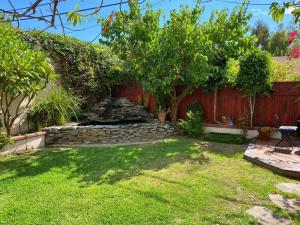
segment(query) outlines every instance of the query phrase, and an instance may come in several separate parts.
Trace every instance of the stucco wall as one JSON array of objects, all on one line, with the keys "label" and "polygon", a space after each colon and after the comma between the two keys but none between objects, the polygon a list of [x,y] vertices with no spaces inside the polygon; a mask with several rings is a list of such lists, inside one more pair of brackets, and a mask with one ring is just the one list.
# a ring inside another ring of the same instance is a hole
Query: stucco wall
[{"label": "stucco wall", "polygon": [[[33,125],[28,122],[26,112],[27,114],[28,109],[26,110],[25,108],[28,102],[28,101],[24,100],[20,107],[20,112],[22,112],[22,115],[16,119],[16,120],[14,123],[11,134],[14,136],[16,135],[25,134],[32,130],[33,126]],[[40,97],[49,93],[50,88],[56,85],[58,85],[58,82],[56,81],[52,81],[48,83],[48,85],[42,90],[41,90],[35,98],[36,99]],[[10,110],[12,113],[12,115],[14,115],[16,111],[18,105],[23,96],[21,96],[14,100],[14,101],[10,108]],[[1,110],[0,111],[0,118],[2,122],[3,120],[3,114]],[[5,131],[5,127],[1,129]],[[31,106],[34,101],[34,99],[31,104]]]}]

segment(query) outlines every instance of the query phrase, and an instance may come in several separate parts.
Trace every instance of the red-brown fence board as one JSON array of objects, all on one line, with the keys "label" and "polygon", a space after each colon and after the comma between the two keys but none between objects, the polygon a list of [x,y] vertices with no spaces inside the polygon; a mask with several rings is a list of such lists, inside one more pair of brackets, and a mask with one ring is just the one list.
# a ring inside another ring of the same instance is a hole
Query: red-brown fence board
[{"label": "red-brown fence board", "polygon": [[[296,88],[297,82],[282,82],[273,84],[273,92],[268,96],[258,96],[256,103],[254,117],[254,125],[266,126],[294,125],[298,116],[300,116],[300,101],[297,100],[300,95],[300,88]],[[217,115],[219,119],[223,116],[231,116],[236,119],[239,118],[248,112],[248,101],[246,97],[244,97],[242,92],[236,89],[226,87],[218,93],[217,110]],[[211,122],[213,119],[213,95],[204,91],[201,87],[196,89],[193,93],[184,97],[179,106],[178,117],[181,118],[185,118],[187,107],[193,102],[197,102],[202,105],[206,122]],[[138,96],[143,97],[143,90],[142,86],[138,84],[132,85],[121,85],[117,87],[113,94],[115,98],[125,97],[135,102]],[[155,111],[155,100],[152,96],[149,101],[149,108],[151,111]],[[178,90],[179,92],[185,87],[179,86]],[[277,122],[275,119],[275,114],[277,114],[279,119]]]}]

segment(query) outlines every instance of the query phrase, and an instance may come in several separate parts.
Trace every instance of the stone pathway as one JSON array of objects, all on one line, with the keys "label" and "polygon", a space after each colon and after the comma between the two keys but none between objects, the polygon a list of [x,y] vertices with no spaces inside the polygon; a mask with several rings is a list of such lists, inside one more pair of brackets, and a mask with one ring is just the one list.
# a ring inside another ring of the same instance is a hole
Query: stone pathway
[{"label": "stone pathway", "polygon": [[280,217],[273,213],[272,210],[268,209],[264,207],[258,206],[254,206],[254,207],[248,210],[247,211],[248,214],[251,215],[256,218],[259,223],[263,225],[292,225],[291,221],[289,219]]},{"label": "stone pathway", "polygon": [[288,210],[289,212],[294,213],[300,213],[300,201],[299,201],[295,199],[289,199],[280,195],[276,194],[270,194],[269,197],[270,200],[276,205],[282,209]]},{"label": "stone pathway", "polygon": [[280,190],[287,193],[295,194],[300,196],[300,184],[292,183],[279,183],[279,184],[275,186]]},{"label": "stone pathway", "polygon": [[[271,210],[267,208],[260,206],[254,206],[254,207],[248,210],[247,211],[248,214],[256,218],[258,222],[262,225],[292,225],[292,221],[287,218],[281,217],[277,215]],[[300,201],[295,199],[289,199],[277,194],[270,194],[269,197],[270,201],[282,209],[287,210],[292,213],[300,213]],[[280,190],[284,192],[295,194],[300,196],[300,184],[292,183],[279,183],[279,184],[275,186]]]}]

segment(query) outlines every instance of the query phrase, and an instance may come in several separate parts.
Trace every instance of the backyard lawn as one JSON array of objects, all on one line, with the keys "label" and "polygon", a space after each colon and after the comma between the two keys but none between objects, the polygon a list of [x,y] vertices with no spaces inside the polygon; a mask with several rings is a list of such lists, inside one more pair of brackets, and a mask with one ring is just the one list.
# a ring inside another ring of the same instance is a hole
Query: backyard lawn
[{"label": "backyard lawn", "polygon": [[169,139],[162,143],[152,145],[105,148],[84,148],[62,149],[49,148],[43,151],[21,156],[14,156],[0,159],[0,224],[115,224],[226,224],[256,224],[254,220],[244,212],[255,205],[263,205],[292,218],[295,224],[299,224],[300,217],[283,212],[271,205],[268,199],[268,194],[276,191],[274,184],[291,180],[276,175],[269,171],[258,167],[242,159],[242,154],[246,147],[242,145],[208,144],[190,139]]}]

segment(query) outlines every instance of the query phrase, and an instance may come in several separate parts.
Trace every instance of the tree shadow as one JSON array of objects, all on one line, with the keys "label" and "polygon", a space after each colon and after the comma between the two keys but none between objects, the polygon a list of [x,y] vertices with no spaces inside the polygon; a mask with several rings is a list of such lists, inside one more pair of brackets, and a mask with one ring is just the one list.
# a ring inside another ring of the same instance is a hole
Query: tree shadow
[{"label": "tree shadow", "polygon": [[221,143],[217,143],[201,141],[196,141],[196,146],[214,154],[220,155],[223,156],[230,158],[239,157],[244,153],[247,147],[246,145],[229,144]]},{"label": "tree shadow", "polygon": [[102,183],[112,184],[124,179],[129,179],[140,174],[145,170],[152,170],[157,171],[167,167],[172,164],[178,162],[182,163],[187,162],[203,164],[208,162],[208,158],[202,153],[202,149],[194,145],[194,141],[188,140],[179,141],[176,138],[159,144],[144,146],[136,146],[96,148],[97,147],[87,148],[51,148],[28,155],[10,157],[4,160],[0,160],[0,174],[8,174],[8,176],[4,176],[0,181],[22,177],[36,176],[51,171],[66,174],[69,179],[76,178],[81,185],[98,184],[104,184]]}]

